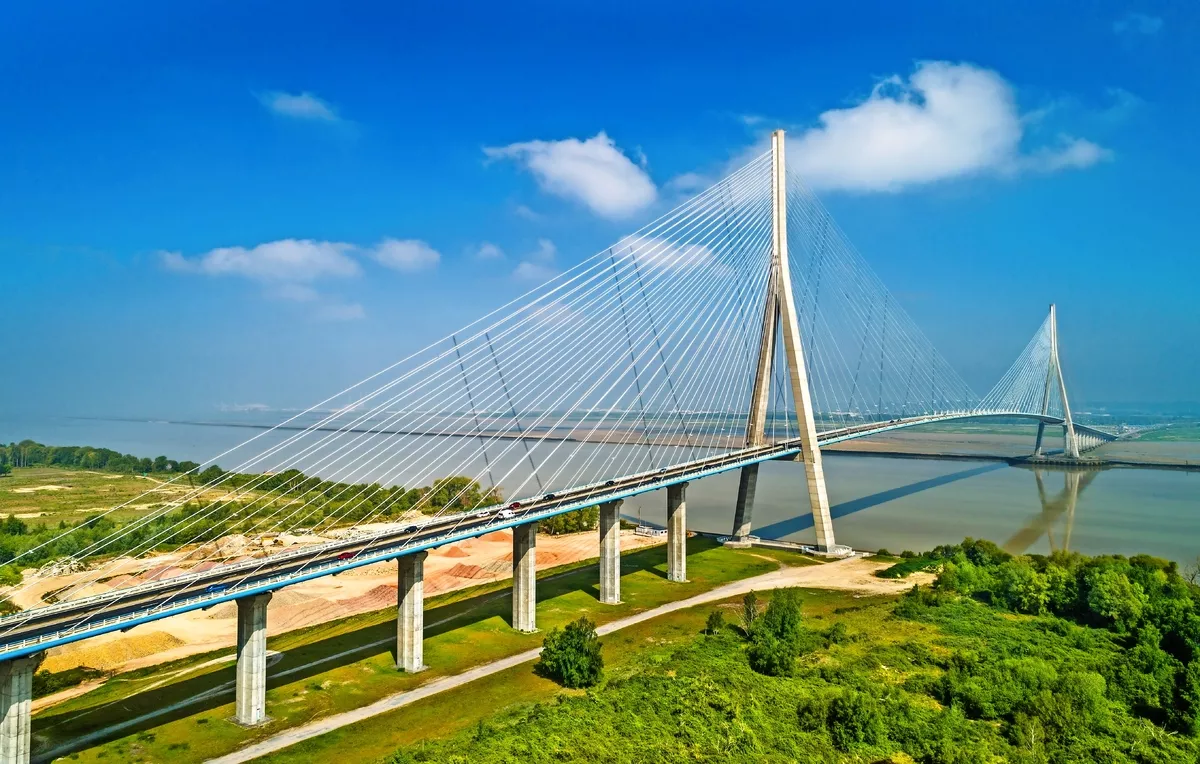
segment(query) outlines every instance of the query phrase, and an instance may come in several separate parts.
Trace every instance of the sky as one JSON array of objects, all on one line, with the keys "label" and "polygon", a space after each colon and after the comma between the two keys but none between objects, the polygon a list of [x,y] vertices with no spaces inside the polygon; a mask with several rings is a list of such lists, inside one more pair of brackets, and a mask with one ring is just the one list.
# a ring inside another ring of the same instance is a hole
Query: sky
[{"label": "sky", "polygon": [[1200,105],[1195,85],[1200,69],[1200,9],[1186,2],[624,3],[151,2],[8,3],[0,13],[0,293],[0,415],[210,416],[248,406],[305,407],[469,322],[631,232],[762,149],[772,128],[788,130],[788,155],[864,256],[951,364],[982,394],[999,378],[1042,322],[1048,303],[1057,303],[1063,359],[1075,404],[1200,402],[1200,272],[1195,221],[1200,192]]}]

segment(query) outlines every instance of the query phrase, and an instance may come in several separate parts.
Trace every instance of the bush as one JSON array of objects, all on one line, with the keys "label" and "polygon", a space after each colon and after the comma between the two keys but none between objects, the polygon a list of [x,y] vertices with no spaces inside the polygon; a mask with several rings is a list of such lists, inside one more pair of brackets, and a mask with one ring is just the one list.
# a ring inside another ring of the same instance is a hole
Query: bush
[{"label": "bush", "polygon": [[561,629],[555,628],[545,637],[542,653],[537,667],[539,672],[569,688],[577,688],[593,686],[600,680],[603,666],[600,643],[593,623],[584,616]]},{"label": "bush", "polygon": [[724,617],[721,611],[715,610],[709,614],[706,622],[705,633],[709,635],[714,635],[718,633],[724,628],[725,624]]},{"label": "bush", "polygon": [[877,556],[890,557],[892,556],[890,552],[885,548],[880,548],[875,553]]},{"label": "bush", "polygon": [[832,699],[829,705],[828,716],[828,727],[833,744],[840,750],[845,751],[858,744],[874,745],[882,739],[886,733],[882,715],[878,703],[868,694],[852,689],[846,689]]}]

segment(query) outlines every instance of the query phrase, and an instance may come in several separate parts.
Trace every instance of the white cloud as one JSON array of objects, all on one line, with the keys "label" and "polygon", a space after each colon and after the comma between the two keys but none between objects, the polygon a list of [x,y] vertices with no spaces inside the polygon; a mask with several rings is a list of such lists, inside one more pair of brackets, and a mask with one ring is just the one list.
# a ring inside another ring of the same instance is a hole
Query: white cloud
[{"label": "white cloud", "polygon": [[1136,12],[1132,12],[1112,24],[1114,31],[1118,34],[1133,33],[1145,35],[1155,35],[1163,28],[1163,18]]},{"label": "white cloud", "polygon": [[517,216],[530,221],[536,222],[542,219],[541,215],[527,206],[519,203],[514,209],[514,212]]},{"label": "white cloud", "polygon": [[349,243],[308,240],[286,239],[258,245],[249,249],[242,247],[217,248],[196,257],[188,258],[177,252],[160,253],[166,267],[176,271],[198,273],[211,276],[235,275],[263,282],[308,283],[324,277],[351,277],[360,274],[360,265],[349,253],[356,248]]},{"label": "white cloud", "polygon": [[332,122],[336,122],[340,119],[333,107],[323,100],[311,93],[305,92],[294,94],[278,91],[274,91],[259,95],[260,102],[273,113],[292,118]]},{"label": "white cloud", "polygon": [[653,269],[676,270],[684,270],[709,265],[716,259],[712,250],[706,246],[693,243],[679,244],[663,238],[632,236],[624,240],[616,253],[621,258],[634,257],[640,266]]},{"label": "white cloud", "polygon": [[504,252],[500,247],[490,242],[482,242],[476,249],[474,254],[476,258],[485,260],[492,259],[504,259]]},{"label": "white cloud", "polygon": [[546,192],[582,203],[599,216],[615,219],[626,218],[647,207],[657,199],[657,190],[655,185],[643,168],[630,159],[605,133],[583,140],[573,138],[557,141],[538,140],[483,149],[490,159],[511,159],[519,163],[533,174],[541,188]]},{"label": "white cloud", "polygon": [[880,81],[865,100],[855,106],[827,111],[819,116],[819,125],[788,141],[788,162],[815,188],[861,191],[897,191],[909,186],[991,172],[1009,174],[1023,169],[1056,170],[1087,166],[1111,155],[1097,145],[1077,139],[1055,149],[1045,147],[1023,156],[1021,148],[1026,122],[1036,121],[1036,114],[1025,120],[1019,113],[1012,87],[996,73],[967,63],[920,62],[907,82],[897,74]]},{"label": "white cloud", "polygon": [[325,294],[316,284],[329,279],[349,279],[362,275],[361,259],[369,257],[390,268],[402,271],[414,271],[436,266],[440,258],[439,253],[423,241],[386,238],[375,247],[365,248],[345,242],[287,239],[261,244],[254,247],[222,247],[189,258],[178,252],[161,252],[160,257],[165,267],[176,272],[212,277],[238,277],[261,284],[266,298],[308,305],[314,317],[321,320],[342,321],[365,318],[363,305]]},{"label": "white cloud", "polygon": [[537,249],[523,258],[514,271],[514,277],[521,280],[536,281],[546,281],[558,273],[553,265],[557,255],[557,248],[551,240],[543,238],[538,240],[538,245]]},{"label": "white cloud", "polygon": [[398,240],[387,237],[369,253],[371,257],[384,266],[401,271],[416,271],[435,267],[440,261],[440,253],[424,241],[416,240]]},{"label": "white cloud", "polygon": [[1053,172],[1065,169],[1083,169],[1112,158],[1112,152],[1088,140],[1063,136],[1057,148],[1042,148],[1021,159],[1022,168],[1043,172]]}]

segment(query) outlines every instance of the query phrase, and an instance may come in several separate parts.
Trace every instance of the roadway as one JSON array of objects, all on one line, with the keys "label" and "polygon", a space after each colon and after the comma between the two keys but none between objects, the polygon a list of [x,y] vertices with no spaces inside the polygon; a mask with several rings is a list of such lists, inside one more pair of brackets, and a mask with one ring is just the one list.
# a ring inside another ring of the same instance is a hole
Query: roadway
[{"label": "roadway", "polygon": [[[520,506],[508,517],[505,506],[436,518],[411,531],[411,522],[390,530],[303,547],[262,558],[232,564],[28,610],[0,618],[0,660],[7,660],[78,640],[240,598],[281,589],[286,586],[456,542],[583,508],[629,497],[768,460],[793,458],[801,452],[798,439],[714,455],[659,470],[519,500]],[[1019,416],[1061,425],[1061,419],[1008,412],[985,414],[969,413],[941,414],[870,423],[821,432],[818,437],[821,446],[902,428],[969,418]],[[1080,429],[1110,440],[1115,436],[1076,425]]]}]

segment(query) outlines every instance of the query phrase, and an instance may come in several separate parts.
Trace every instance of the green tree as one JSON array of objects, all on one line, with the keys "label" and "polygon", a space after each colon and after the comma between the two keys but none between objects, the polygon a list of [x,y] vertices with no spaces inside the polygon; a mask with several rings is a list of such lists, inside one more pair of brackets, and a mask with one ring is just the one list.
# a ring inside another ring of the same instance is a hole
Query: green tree
[{"label": "green tree", "polygon": [[724,616],[720,610],[714,610],[709,615],[706,621],[705,633],[709,635],[714,635],[720,632],[725,626]]},{"label": "green tree", "polygon": [[576,688],[593,686],[599,681],[603,668],[601,645],[595,630],[595,624],[584,616],[561,629],[555,628],[545,638],[539,662],[537,666],[540,673],[559,682],[565,687]]},{"label": "green tree", "polygon": [[754,624],[760,615],[757,594],[752,590],[745,594],[742,600],[741,621],[742,627],[745,633],[749,635]]},{"label": "green tree", "polygon": [[1087,601],[1090,611],[1123,633],[1128,633],[1139,620],[1148,603],[1148,598],[1141,586],[1130,581],[1128,577],[1118,570],[1103,570],[1092,576]]},{"label": "green tree", "polygon": [[802,624],[801,603],[797,589],[781,589],[776,591],[762,616],[756,619],[750,630],[751,645],[747,654],[751,668],[761,673],[773,676],[790,676],[794,674],[796,660],[800,653],[800,643],[803,631]]}]

